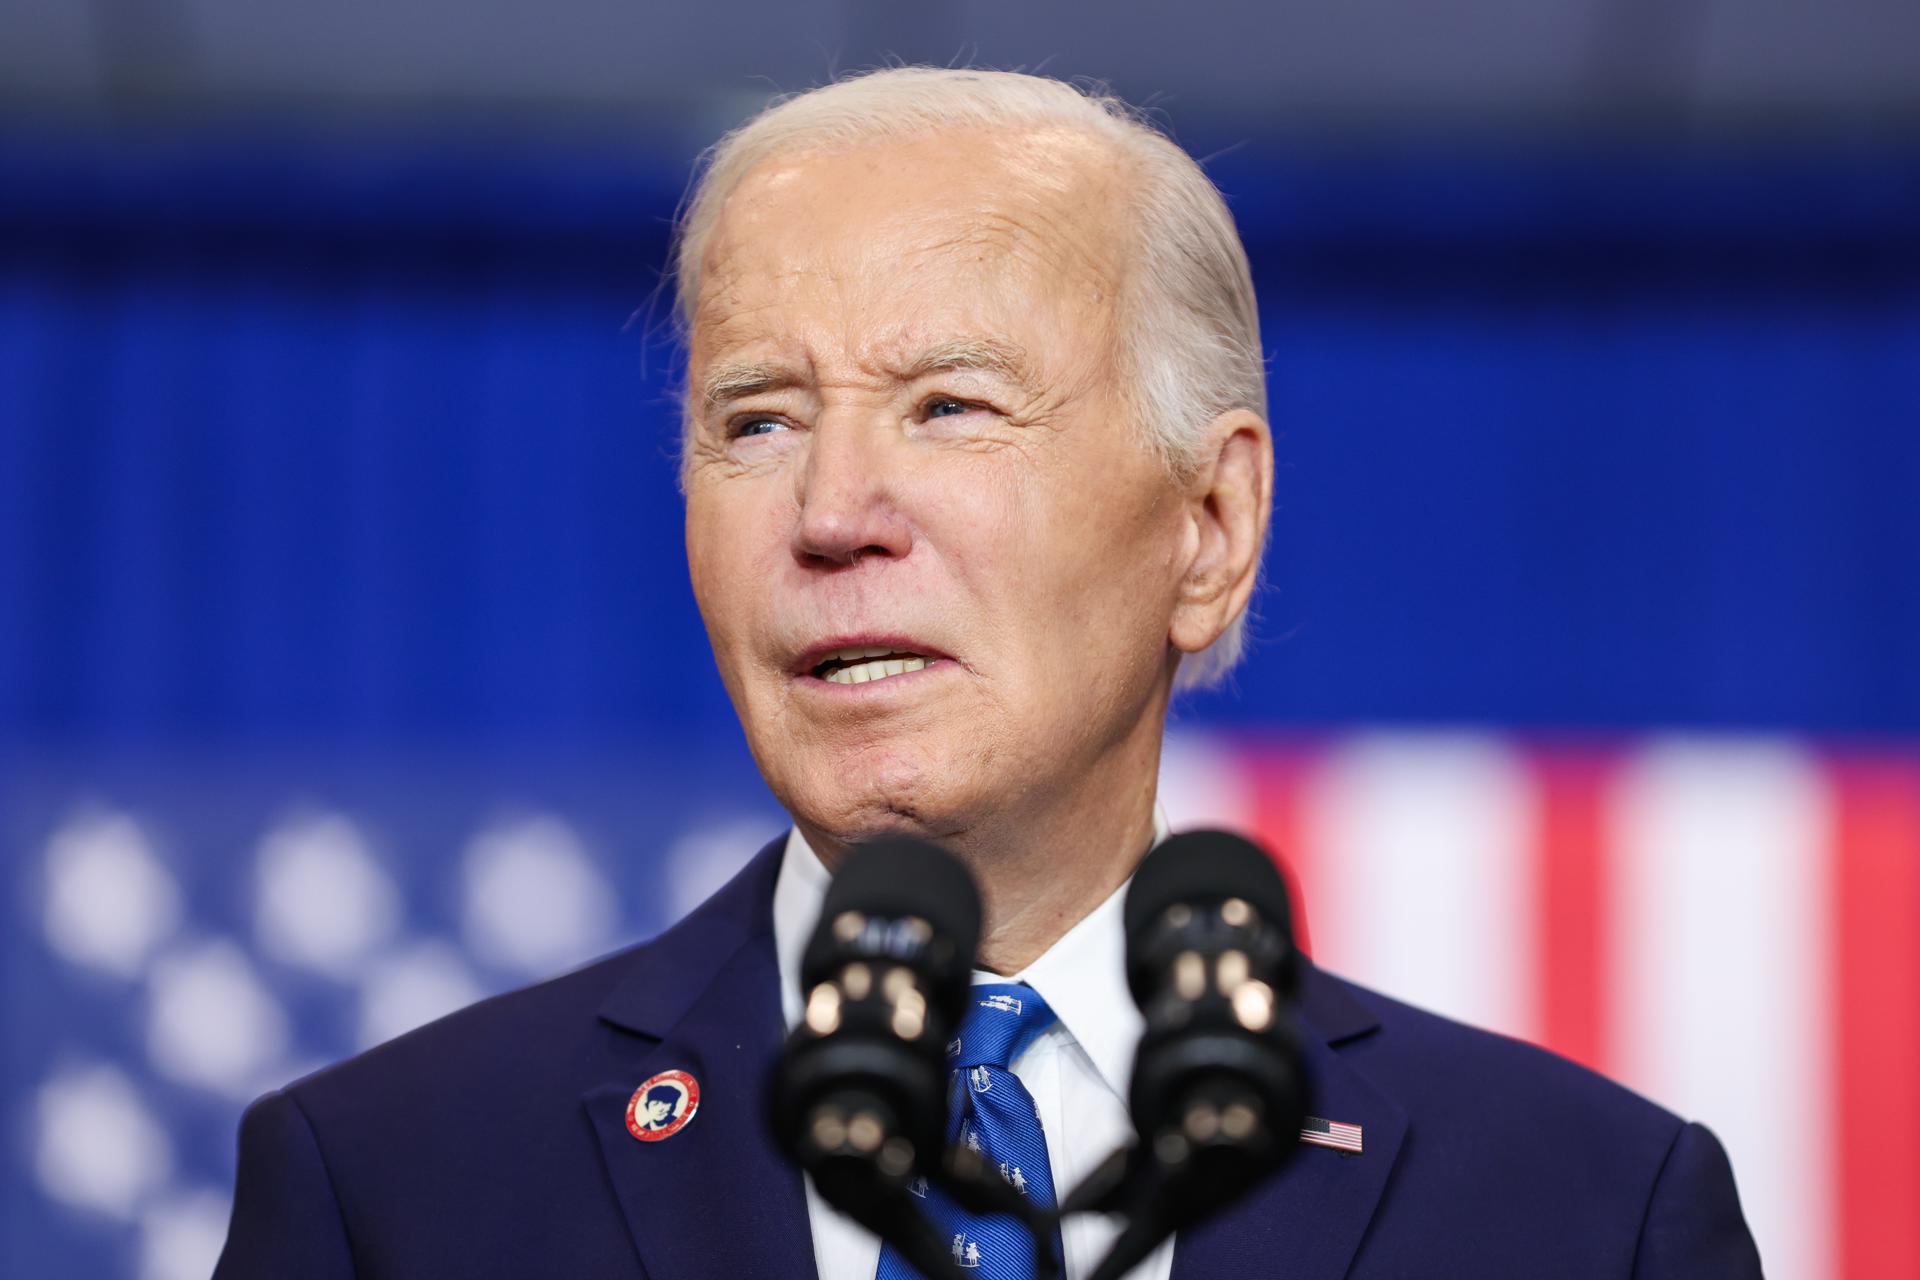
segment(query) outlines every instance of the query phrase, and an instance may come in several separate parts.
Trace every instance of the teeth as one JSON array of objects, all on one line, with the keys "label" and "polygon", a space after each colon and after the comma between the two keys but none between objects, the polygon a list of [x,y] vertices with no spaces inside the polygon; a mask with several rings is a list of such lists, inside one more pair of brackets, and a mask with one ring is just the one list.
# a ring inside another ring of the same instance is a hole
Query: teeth
[{"label": "teeth", "polygon": [[[925,658],[916,656],[878,661],[857,661],[850,665],[828,672],[824,678],[830,682],[847,685],[864,683],[923,669],[928,664]],[[865,650],[842,650],[829,657],[843,660],[853,658],[881,658],[894,651],[882,648]]]},{"label": "teeth", "polygon": [[851,662],[868,658],[883,657],[896,650],[885,647],[856,647],[837,650],[824,656],[821,661],[844,661]]}]

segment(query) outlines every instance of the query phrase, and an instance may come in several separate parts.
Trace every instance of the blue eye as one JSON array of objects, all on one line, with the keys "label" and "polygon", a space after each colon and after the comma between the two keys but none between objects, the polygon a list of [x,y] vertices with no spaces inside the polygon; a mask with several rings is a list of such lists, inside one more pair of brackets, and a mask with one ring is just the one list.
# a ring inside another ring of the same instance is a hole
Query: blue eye
[{"label": "blue eye", "polygon": [[971,406],[963,402],[945,397],[938,397],[928,402],[926,412],[929,417],[951,416],[968,412]]},{"label": "blue eye", "polygon": [[734,430],[735,438],[763,435],[786,429],[786,425],[777,420],[768,418],[752,418],[737,424]]}]

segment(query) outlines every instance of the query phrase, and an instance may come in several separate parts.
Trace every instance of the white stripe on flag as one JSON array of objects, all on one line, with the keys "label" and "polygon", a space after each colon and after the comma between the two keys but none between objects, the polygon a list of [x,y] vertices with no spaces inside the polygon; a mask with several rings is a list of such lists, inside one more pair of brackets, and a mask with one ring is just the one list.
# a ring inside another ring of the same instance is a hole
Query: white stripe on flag
[{"label": "white stripe on flag", "polygon": [[1534,911],[1532,847],[1536,820],[1536,797],[1523,764],[1496,739],[1474,735],[1380,735],[1357,738],[1337,749],[1307,782],[1305,822],[1315,876],[1309,908],[1316,957],[1333,971],[1448,1016],[1516,1035],[1534,1034],[1536,965],[1530,941]]},{"label": "white stripe on flag", "polygon": [[1802,752],[1774,743],[1675,741],[1649,749],[1626,767],[1610,800],[1611,1073],[1662,1104],[1711,1127],[1729,1149],[1745,1212],[1769,1274],[1816,1280],[1829,1274],[1830,1082],[1825,994],[1830,978],[1826,865],[1830,800],[1823,774]]}]

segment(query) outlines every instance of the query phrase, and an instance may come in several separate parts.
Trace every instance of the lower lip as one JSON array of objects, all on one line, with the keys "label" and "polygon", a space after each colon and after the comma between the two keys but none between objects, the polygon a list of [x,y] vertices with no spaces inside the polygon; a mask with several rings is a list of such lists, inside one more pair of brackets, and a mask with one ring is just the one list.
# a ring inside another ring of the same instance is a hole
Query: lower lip
[{"label": "lower lip", "polygon": [[867,697],[884,696],[890,692],[918,687],[926,679],[955,665],[950,659],[935,658],[928,660],[925,666],[917,670],[855,684],[841,684],[810,674],[799,677],[796,682],[804,688],[833,696],[846,697]]}]

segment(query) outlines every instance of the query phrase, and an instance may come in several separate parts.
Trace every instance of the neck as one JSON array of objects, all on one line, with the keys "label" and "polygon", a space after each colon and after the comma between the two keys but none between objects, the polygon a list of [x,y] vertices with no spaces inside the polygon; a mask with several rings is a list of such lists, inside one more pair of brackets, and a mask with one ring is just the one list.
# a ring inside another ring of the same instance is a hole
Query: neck
[{"label": "neck", "polygon": [[[986,820],[938,834],[937,842],[968,866],[982,894],[983,922],[977,964],[990,972],[1007,976],[1027,967],[1125,882],[1152,844],[1162,721],[1155,715],[1110,749],[1096,767],[1078,770],[1077,784]],[[804,820],[797,820],[803,836],[829,869],[836,869],[851,844]]]},{"label": "neck", "polygon": [[974,871],[983,898],[983,927],[977,962],[981,969],[1008,976],[1029,966],[1124,883],[1154,841],[1154,788],[1149,780],[1124,800],[1102,810],[1071,815],[1049,830],[1044,826],[1027,826],[1018,848],[956,850]]}]

